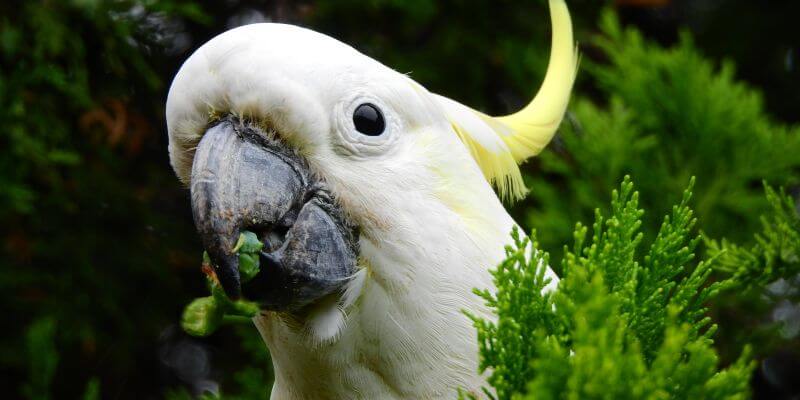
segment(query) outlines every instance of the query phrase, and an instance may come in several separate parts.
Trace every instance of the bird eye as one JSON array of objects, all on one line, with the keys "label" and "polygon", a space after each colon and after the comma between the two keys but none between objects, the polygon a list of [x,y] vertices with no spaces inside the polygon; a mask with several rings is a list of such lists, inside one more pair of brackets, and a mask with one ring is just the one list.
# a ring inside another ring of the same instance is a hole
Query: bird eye
[{"label": "bird eye", "polygon": [[358,106],[354,111],[353,116],[353,120],[356,130],[365,135],[372,136],[379,136],[384,132],[385,126],[384,118],[380,110],[374,105],[370,103],[365,103]]}]

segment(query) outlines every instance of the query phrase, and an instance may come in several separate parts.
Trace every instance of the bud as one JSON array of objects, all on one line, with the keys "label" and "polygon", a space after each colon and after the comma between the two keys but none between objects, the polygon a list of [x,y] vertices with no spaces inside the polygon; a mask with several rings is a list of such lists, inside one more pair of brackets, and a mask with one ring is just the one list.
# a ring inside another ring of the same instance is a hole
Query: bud
[{"label": "bud", "polygon": [[260,270],[260,262],[259,253],[263,247],[263,243],[259,241],[257,235],[249,231],[245,231],[239,235],[239,238],[233,250],[239,253],[239,271],[242,282],[249,282]]},{"label": "bud", "polygon": [[[226,295],[220,285],[207,252],[203,252],[202,270],[206,276],[212,296],[194,299],[184,310],[181,323],[184,330],[189,334],[195,336],[207,336],[214,332],[224,321],[226,315],[238,317],[254,318],[261,311],[257,303],[244,300],[231,301]],[[253,232],[246,231],[241,233],[233,250],[239,254],[239,270],[242,281],[247,282],[260,272],[259,263],[259,254],[264,245]]]},{"label": "bud", "polygon": [[214,297],[204,297],[193,300],[184,310],[181,323],[184,330],[189,334],[193,336],[207,336],[214,332],[222,322],[224,311],[219,305]]}]

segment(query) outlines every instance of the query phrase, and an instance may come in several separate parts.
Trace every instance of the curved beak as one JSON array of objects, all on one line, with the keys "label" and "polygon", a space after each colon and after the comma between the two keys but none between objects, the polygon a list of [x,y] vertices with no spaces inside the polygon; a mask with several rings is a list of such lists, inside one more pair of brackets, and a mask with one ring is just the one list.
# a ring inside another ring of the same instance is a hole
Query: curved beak
[{"label": "curved beak", "polygon": [[[193,163],[190,189],[194,221],[203,243],[215,267],[216,274],[227,295],[232,298],[239,298],[243,291],[248,298],[258,301],[265,309],[294,311],[341,288],[356,271],[356,232],[344,219],[341,211],[324,188],[311,174],[305,161],[276,138],[248,123],[231,118],[226,118],[208,130],[198,145]],[[261,271],[243,289],[238,267],[239,260],[234,248],[241,230],[255,231],[266,245],[261,253]]]}]

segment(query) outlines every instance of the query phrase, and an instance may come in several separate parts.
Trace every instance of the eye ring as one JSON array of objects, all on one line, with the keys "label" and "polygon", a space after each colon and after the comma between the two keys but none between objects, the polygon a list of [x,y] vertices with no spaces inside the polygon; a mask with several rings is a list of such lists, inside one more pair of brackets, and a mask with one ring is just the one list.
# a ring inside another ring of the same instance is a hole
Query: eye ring
[{"label": "eye ring", "polygon": [[[370,157],[383,154],[391,149],[399,137],[398,133],[402,131],[403,122],[394,111],[392,106],[373,94],[365,90],[357,90],[337,102],[332,113],[333,121],[333,143],[335,151],[343,155],[357,158]],[[357,123],[356,112],[358,108],[362,108],[361,112],[374,111],[374,119],[375,125],[371,130],[362,125],[363,121]],[[379,130],[378,115],[383,124],[382,129]]]},{"label": "eye ring", "polygon": [[385,131],[386,123],[382,112],[377,106],[368,102],[357,106],[353,112],[353,123],[356,130],[360,133],[369,136],[379,136]]}]

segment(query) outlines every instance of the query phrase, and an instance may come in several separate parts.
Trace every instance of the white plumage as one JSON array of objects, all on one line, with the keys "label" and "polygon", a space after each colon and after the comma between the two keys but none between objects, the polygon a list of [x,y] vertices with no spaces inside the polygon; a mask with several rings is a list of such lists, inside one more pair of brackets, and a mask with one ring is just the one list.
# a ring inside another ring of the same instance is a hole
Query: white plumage
[{"label": "white plumage", "polygon": [[[171,162],[181,180],[189,182],[193,150],[212,117],[228,113],[252,118],[275,130],[307,159],[313,171],[324,179],[349,218],[360,227],[360,269],[340,297],[314,304],[307,315],[290,317],[273,312],[254,320],[272,354],[276,376],[273,399],[378,398],[453,398],[457,387],[478,393],[485,380],[477,373],[478,355],[475,330],[461,310],[491,317],[471,288],[492,288],[488,269],[501,261],[514,223],[490,185],[520,175],[505,160],[521,161],[518,154],[535,154],[540,148],[522,148],[533,143],[540,147],[550,139],[562,117],[574,76],[575,60],[569,18],[562,0],[550,1],[554,22],[554,42],[562,59],[542,96],[554,96],[555,105],[540,97],[538,108],[497,120],[430,92],[405,76],[327,36],[295,26],[279,24],[251,24],[221,34],[198,49],[183,65],[170,88],[167,110]],[[366,101],[380,107],[387,121],[386,133],[373,137],[361,135],[353,129],[352,108]],[[537,124],[535,131],[524,125],[531,121],[548,121],[549,131]]]}]

